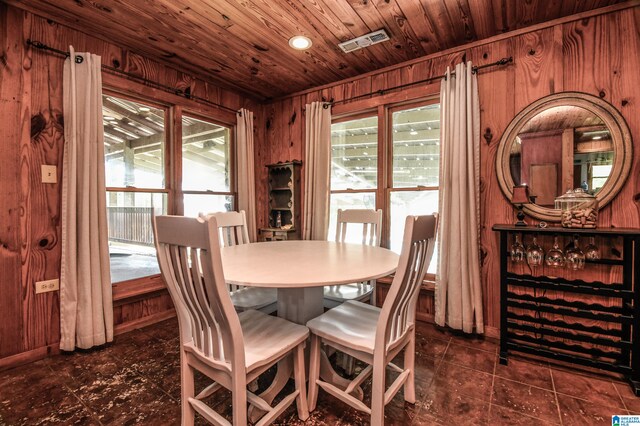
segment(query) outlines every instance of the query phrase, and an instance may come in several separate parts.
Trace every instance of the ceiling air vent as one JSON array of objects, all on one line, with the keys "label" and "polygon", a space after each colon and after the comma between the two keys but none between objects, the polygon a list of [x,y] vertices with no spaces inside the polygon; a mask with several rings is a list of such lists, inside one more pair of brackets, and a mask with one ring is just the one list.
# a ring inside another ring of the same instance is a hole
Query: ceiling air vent
[{"label": "ceiling air vent", "polygon": [[345,42],[340,43],[338,46],[346,53],[352,52],[356,50],[376,44],[390,39],[388,35],[384,29],[382,29],[356,38]]}]

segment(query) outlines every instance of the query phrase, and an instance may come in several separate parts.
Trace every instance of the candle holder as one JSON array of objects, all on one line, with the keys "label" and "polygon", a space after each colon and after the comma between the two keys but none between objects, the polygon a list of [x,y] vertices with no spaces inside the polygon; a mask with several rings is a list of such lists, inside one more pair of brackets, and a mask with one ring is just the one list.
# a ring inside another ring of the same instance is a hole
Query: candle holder
[{"label": "candle holder", "polygon": [[516,216],[517,220],[514,226],[527,226],[527,223],[523,220],[525,219],[525,215],[523,211],[523,205],[530,203],[529,189],[527,185],[518,185],[513,187],[513,194],[511,200],[512,204],[514,204],[518,210]]}]

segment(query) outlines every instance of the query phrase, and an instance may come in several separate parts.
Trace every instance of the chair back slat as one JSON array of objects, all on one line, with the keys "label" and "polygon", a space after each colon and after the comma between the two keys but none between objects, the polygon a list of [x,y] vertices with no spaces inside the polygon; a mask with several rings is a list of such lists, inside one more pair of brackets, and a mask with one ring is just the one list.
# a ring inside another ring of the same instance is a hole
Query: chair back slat
[{"label": "chair back slat", "polygon": [[382,210],[360,209],[353,209],[345,210],[339,209],[337,213],[336,235],[335,242],[345,242],[348,228],[348,224],[362,224],[362,244],[374,246],[379,246],[381,237],[382,214]]},{"label": "chair back slat", "polygon": [[437,215],[429,216],[408,216],[405,223],[405,229],[402,249],[397,270],[389,292],[382,308],[376,336],[376,347],[385,348],[390,344],[403,337],[409,328],[415,321],[415,310],[420,288],[432,257],[435,245],[437,225]]},{"label": "chair back slat", "polygon": [[[217,212],[206,214],[202,213],[198,214],[200,218],[215,217],[218,225],[219,235],[221,246],[226,247],[249,243],[248,229],[246,219],[246,214],[244,210],[237,212],[233,211],[227,212]],[[244,286],[228,284],[228,288],[231,293],[246,288]]]},{"label": "chair back slat", "polygon": [[158,216],[153,219],[155,241],[160,268],[178,315],[181,343],[190,343],[204,355],[220,362],[239,363],[244,366],[243,338],[239,320],[230,298],[223,274],[217,225],[215,217],[201,218],[191,218],[179,216]]}]

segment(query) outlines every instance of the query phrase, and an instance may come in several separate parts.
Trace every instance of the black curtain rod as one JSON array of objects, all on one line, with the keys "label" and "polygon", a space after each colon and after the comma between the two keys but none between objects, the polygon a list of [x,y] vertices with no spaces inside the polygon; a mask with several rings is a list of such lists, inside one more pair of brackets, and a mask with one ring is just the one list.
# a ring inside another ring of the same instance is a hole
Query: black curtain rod
[{"label": "black curtain rod", "polygon": [[[101,66],[103,70],[116,75],[122,76],[130,80],[138,82],[150,87],[157,89],[176,95],[181,96],[194,101],[235,113],[239,113],[239,111],[227,107],[208,100],[208,99],[192,95],[191,95],[189,87],[185,90],[173,88],[155,81],[149,80],[134,74],[123,71],[117,68],[102,64]],[[65,58],[70,57],[70,52],[59,50],[38,41],[27,39],[26,44],[31,47],[64,56]],[[76,55],[75,60],[76,63],[82,63],[84,59],[81,55]]]},{"label": "black curtain rod", "polygon": [[[446,75],[441,75],[417,81],[379,90],[365,94],[343,99],[336,101],[330,100],[324,104],[324,108],[364,98],[367,98],[375,96],[379,96],[391,91],[397,90],[420,84],[429,83],[441,79],[446,79]],[[495,62],[472,67],[472,73],[475,74],[480,70],[489,67],[506,65],[513,62],[513,57],[509,56],[501,59]],[[455,76],[455,72],[451,72],[450,75]]]}]

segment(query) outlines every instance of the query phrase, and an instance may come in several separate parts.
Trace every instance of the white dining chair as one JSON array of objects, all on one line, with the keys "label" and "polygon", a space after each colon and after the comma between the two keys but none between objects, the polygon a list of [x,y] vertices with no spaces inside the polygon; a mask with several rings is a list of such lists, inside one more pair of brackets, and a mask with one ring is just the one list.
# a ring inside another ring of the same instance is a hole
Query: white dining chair
[{"label": "white dining chair", "polygon": [[[264,288],[250,287],[228,284],[232,302],[236,309],[241,312],[250,309],[255,309],[270,314],[277,311],[277,289],[273,288]],[[215,217],[217,221],[220,240],[222,246],[226,247],[249,243],[245,210],[239,212],[218,212],[207,214],[200,213],[199,216],[204,217],[210,216]]]},{"label": "white dining chair", "polygon": [[[335,242],[346,242],[349,231],[358,225],[362,226],[361,242],[363,245],[380,246],[380,236],[382,221],[382,210],[362,209],[355,209],[343,210],[339,209],[337,213],[336,233]],[[375,302],[375,280],[365,282],[340,285],[324,286],[324,308],[331,309],[349,300],[351,300]]]},{"label": "white dining chair", "polygon": [[[410,216],[406,219],[402,249],[397,270],[388,294],[381,308],[356,301],[349,301],[307,322],[311,335],[309,382],[309,411],[315,410],[319,387],[335,397],[361,411],[370,414],[372,425],[376,426],[384,424],[384,408],[403,385],[405,402],[415,403],[415,320],[416,304],[423,279],[434,251],[437,222],[437,215],[427,216]],[[369,364],[344,390],[319,379],[321,343]],[[357,388],[372,374],[371,408],[350,394]],[[398,376],[387,389],[385,382],[386,367],[396,370]],[[402,368],[390,362],[404,349],[404,362]]]},{"label": "white dining chair", "polygon": [[[306,327],[254,310],[237,313],[233,306],[224,278],[215,216],[206,219],[177,216],[156,216],[153,221],[158,261],[178,316],[180,336],[182,425],[193,425],[196,412],[214,425],[247,425],[247,403],[267,412],[256,424],[265,425],[270,423],[296,399],[299,417],[304,421],[308,416],[305,385],[305,366],[304,349],[309,333]],[[277,362],[289,355],[293,356],[295,390],[274,407],[247,389],[247,383],[254,380]],[[231,391],[233,424],[202,401],[223,387]],[[212,384],[195,395],[194,374],[196,370],[213,380]]]}]

